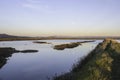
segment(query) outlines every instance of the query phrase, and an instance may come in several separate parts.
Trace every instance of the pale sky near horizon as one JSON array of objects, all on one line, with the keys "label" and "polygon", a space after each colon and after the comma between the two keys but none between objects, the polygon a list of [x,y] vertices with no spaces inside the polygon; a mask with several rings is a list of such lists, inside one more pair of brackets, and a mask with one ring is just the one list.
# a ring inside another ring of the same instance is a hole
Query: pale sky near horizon
[{"label": "pale sky near horizon", "polygon": [[0,33],[5,33],[14,35],[27,36],[120,36],[120,0],[0,0]]}]

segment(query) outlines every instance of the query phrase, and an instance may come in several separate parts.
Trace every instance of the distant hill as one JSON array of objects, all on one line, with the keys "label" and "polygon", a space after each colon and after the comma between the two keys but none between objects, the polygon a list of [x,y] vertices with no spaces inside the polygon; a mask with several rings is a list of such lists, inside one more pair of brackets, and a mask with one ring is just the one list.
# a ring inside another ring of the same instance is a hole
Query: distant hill
[{"label": "distant hill", "polygon": [[[80,36],[76,37],[68,36],[42,36],[36,37],[22,36],[18,36],[6,34],[0,34],[0,39],[1,37],[0,41],[5,41],[3,40],[8,41],[8,39],[7,39],[8,37],[10,42],[11,38],[13,40],[39,40],[44,39],[42,40],[47,39],[103,39],[107,38],[120,39],[120,36]],[[15,39],[13,39],[13,38],[14,38]]]},{"label": "distant hill", "polygon": [[0,34],[0,38],[27,38],[29,37],[21,36],[17,36],[5,34]]},{"label": "distant hill", "polygon": [[5,34],[0,34],[0,38],[18,38],[18,36],[16,36]]}]

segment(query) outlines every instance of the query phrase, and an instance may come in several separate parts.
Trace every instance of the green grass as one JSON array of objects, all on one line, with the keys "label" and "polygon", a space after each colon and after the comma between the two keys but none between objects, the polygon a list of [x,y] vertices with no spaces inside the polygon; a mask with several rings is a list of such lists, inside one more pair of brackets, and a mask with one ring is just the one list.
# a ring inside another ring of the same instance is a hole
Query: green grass
[{"label": "green grass", "polygon": [[72,70],[68,73],[66,73],[60,76],[57,76],[53,79],[56,80],[120,80],[120,43],[119,43],[115,41],[110,39],[107,39],[105,40],[101,43],[90,53],[82,60],[75,65],[74,66]]}]

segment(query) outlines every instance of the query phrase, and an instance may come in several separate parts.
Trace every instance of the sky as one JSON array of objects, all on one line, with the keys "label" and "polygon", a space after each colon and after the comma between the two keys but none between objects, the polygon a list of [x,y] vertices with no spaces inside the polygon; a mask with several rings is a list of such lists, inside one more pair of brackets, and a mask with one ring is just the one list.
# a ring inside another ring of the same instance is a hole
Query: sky
[{"label": "sky", "polygon": [[0,0],[0,34],[3,33],[12,34],[10,35],[29,36],[120,36],[120,0]]}]

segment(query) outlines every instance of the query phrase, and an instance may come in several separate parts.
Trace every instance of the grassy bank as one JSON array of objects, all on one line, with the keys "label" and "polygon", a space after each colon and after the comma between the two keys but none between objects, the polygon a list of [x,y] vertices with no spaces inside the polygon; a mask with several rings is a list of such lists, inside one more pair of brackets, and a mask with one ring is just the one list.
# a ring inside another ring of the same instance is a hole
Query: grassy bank
[{"label": "grassy bank", "polygon": [[105,39],[102,43],[98,44],[98,46],[90,53],[82,60],[76,64],[70,72],[62,75],[60,76],[55,77],[54,80],[120,80],[120,67],[119,69],[120,65],[120,43],[119,43],[116,41],[109,39]]}]

